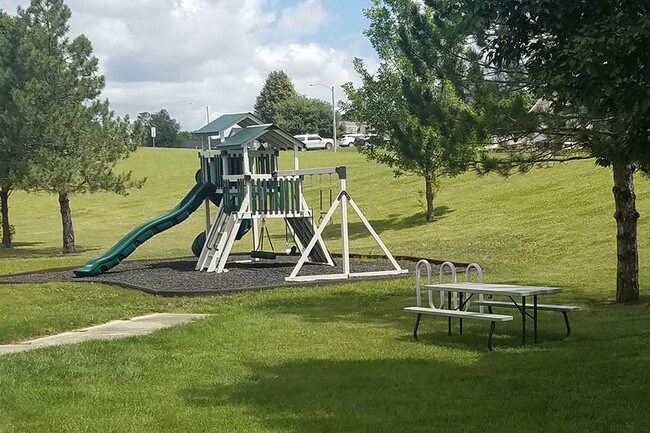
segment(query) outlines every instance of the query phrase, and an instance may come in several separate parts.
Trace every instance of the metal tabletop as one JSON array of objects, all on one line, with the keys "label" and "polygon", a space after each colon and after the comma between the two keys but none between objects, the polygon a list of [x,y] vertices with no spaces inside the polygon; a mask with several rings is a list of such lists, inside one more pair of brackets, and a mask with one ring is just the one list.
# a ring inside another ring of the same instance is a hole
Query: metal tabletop
[{"label": "metal tabletop", "polygon": [[526,286],[509,284],[496,284],[480,283],[460,282],[458,283],[443,283],[427,285],[424,287],[428,290],[445,291],[457,291],[466,293],[492,295],[524,297],[560,293],[563,289],[556,287]]}]

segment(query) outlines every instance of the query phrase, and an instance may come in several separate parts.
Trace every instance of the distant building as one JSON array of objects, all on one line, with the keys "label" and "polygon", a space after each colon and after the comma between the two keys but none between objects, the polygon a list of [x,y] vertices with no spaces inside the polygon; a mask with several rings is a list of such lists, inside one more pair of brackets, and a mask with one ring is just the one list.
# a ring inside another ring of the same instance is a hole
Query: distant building
[{"label": "distant building", "polygon": [[369,128],[366,124],[362,123],[347,121],[340,122],[341,126],[345,129],[344,134],[351,134],[358,133],[365,134]]}]

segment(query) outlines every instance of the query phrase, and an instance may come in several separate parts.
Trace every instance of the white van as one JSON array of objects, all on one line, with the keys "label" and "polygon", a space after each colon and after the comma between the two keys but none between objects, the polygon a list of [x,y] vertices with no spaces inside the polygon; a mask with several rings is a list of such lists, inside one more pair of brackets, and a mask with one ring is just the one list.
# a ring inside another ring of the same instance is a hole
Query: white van
[{"label": "white van", "polygon": [[304,143],[307,150],[318,149],[333,149],[333,139],[323,138],[318,135],[314,134],[303,134],[294,136],[298,140]]}]

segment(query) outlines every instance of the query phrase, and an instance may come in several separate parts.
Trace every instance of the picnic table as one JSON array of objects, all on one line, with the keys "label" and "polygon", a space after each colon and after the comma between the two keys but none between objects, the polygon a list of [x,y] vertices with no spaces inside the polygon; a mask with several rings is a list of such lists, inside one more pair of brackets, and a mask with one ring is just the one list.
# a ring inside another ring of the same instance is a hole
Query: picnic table
[{"label": "picnic table", "polygon": [[[485,302],[483,298],[486,296],[490,299],[495,296],[507,297],[510,301],[512,306],[518,309],[521,314],[522,322],[522,344],[526,345],[526,324],[527,318],[533,319],[534,337],[534,342],[537,343],[538,335],[538,313],[539,307],[538,300],[538,296],[561,293],[562,289],[557,287],[528,286],[507,284],[497,284],[466,282],[458,282],[456,283],[442,283],[425,285],[425,290],[442,292],[447,294],[448,304],[448,308],[451,309],[453,293],[457,293],[459,297],[459,303],[454,310],[464,310],[474,296],[479,294],[479,300],[475,303],[481,307],[485,306]],[[530,308],[526,300],[532,296],[532,315],[530,312]],[[498,303],[502,306],[508,306],[504,303]],[[462,317],[461,320],[461,331],[462,333]]]},{"label": "picnic table", "polygon": [[[465,270],[466,282],[458,282],[456,268],[452,262],[443,262],[439,269],[440,283],[432,284],[432,266],[425,260],[420,260],[416,266],[416,305],[405,307],[404,312],[417,314],[413,335],[414,339],[418,339],[417,332],[423,315],[441,316],[448,318],[448,334],[452,335],[452,318],[458,318],[460,323],[460,335],[463,331],[463,320],[473,320],[486,321],[490,323],[488,335],[488,349],[492,350],[492,338],[496,323],[514,320],[513,315],[495,314],[492,308],[513,308],[518,310],[522,319],[522,344],[526,345],[526,321],[532,318],[534,331],[534,343],[538,341],[538,312],[542,310],[559,312],[563,315],[568,337],[571,333],[568,312],[582,311],[580,306],[542,304],[538,303],[538,296],[561,293],[562,289],[558,287],[529,286],[509,284],[495,284],[483,283],[483,269],[476,263],[469,264]],[[427,271],[427,283],[423,287],[421,273],[422,269]],[[478,282],[471,282],[470,274],[475,271],[478,275]],[[451,273],[452,282],[445,283],[445,272]],[[428,306],[423,300],[423,288],[428,294]],[[470,305],[478,305],[479,311],[470,311]],[[436,301],[434,292],[438,292],[440,299]],[[503,300],[493,300],[494,297],[506,298]],[[483,312],[486,306],[489,313]],[[532,306],[529,302],[532,297]]]}]

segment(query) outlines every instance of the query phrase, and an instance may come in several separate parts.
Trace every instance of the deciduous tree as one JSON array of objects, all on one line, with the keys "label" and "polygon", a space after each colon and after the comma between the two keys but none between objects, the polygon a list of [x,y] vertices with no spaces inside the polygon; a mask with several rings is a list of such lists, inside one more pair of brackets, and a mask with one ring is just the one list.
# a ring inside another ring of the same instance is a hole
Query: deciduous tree
[{"label": "deciduous tree", "polygon": [[176,147],[180,142],[179,134],[181,129],[180,123],[174,118],[172,118],[167,110],[162,109],[154,113],[144,112],[139,114],[136,122],[140,123],[137,128],[141,127],[145,130],[146,146],[153,146],[154,142],[150,132],[152,127],[156,127],[155,147]]},{"label": "deciduous tree", "polygon": [[[389,165],[398,175],[406,171],[424,177],[427,208],[426,219],[431,222],[434,218],[434,199],[437,182],[441,176],[453,176],[467,169],[485,140],[479,112],[475,109],[472,98],[476,85],[475,75],[481,76],[477,57],[461,37],[453,32],[453,28],[435,22],[429,9],[412,0],[376,0],[374,6],[365,12],[372,23],[366,33],[380,58],[380,66],[375,74],[368,73],[361,60],[355,60],[355,68],[361,79],[362,86],[356,90],[351,84],[343,86],[351,103],[351,116],[372,126],[377,134],[373,141],[373,146],[360,149],[370,159]],[[435,50],[435,43],[443,39],[447,46],[447,52]]]},{"label": "deciduous tree", "polygon": [[650,5],[646,2],[602,0],[555,2],[543,0],[426,0],[442,16],[461,16],[465,18],[471,35],[477,46],[483,47],[484,59],[497,70],[519,69],[524,71],[528,88],[548,103],[548,109],[541,111],[546,120],[516,125],[523,132],[531,125],[544,125],[544,138],[535,143],[544,153],[530,153],[530,146],[522,148],[522,153],[515,145],[512,157],[521,165],[529,166],[539,160],[546,162],[557,158],[559,152],[567,152],[562,144],[570,143],[581,147],[602,166],[612,167],[617,237],[617,269],[616,300],[620,302],[639,300],[637,228],[638,213],[636,209],[633,177],[636,170],[648,172],[650,168],[650,47]]},{"label": "deciduous tree", "polygon": [[[312,99],[302,95],[296,95],[277,104],[275,108],[275,113],[273,119],[274,124],[293,135],[302,134],[318,134],[324,137],[332,137],[332,109],[331,105],[319,99]],[[343,131],[339,126],[339,132]]]}]

